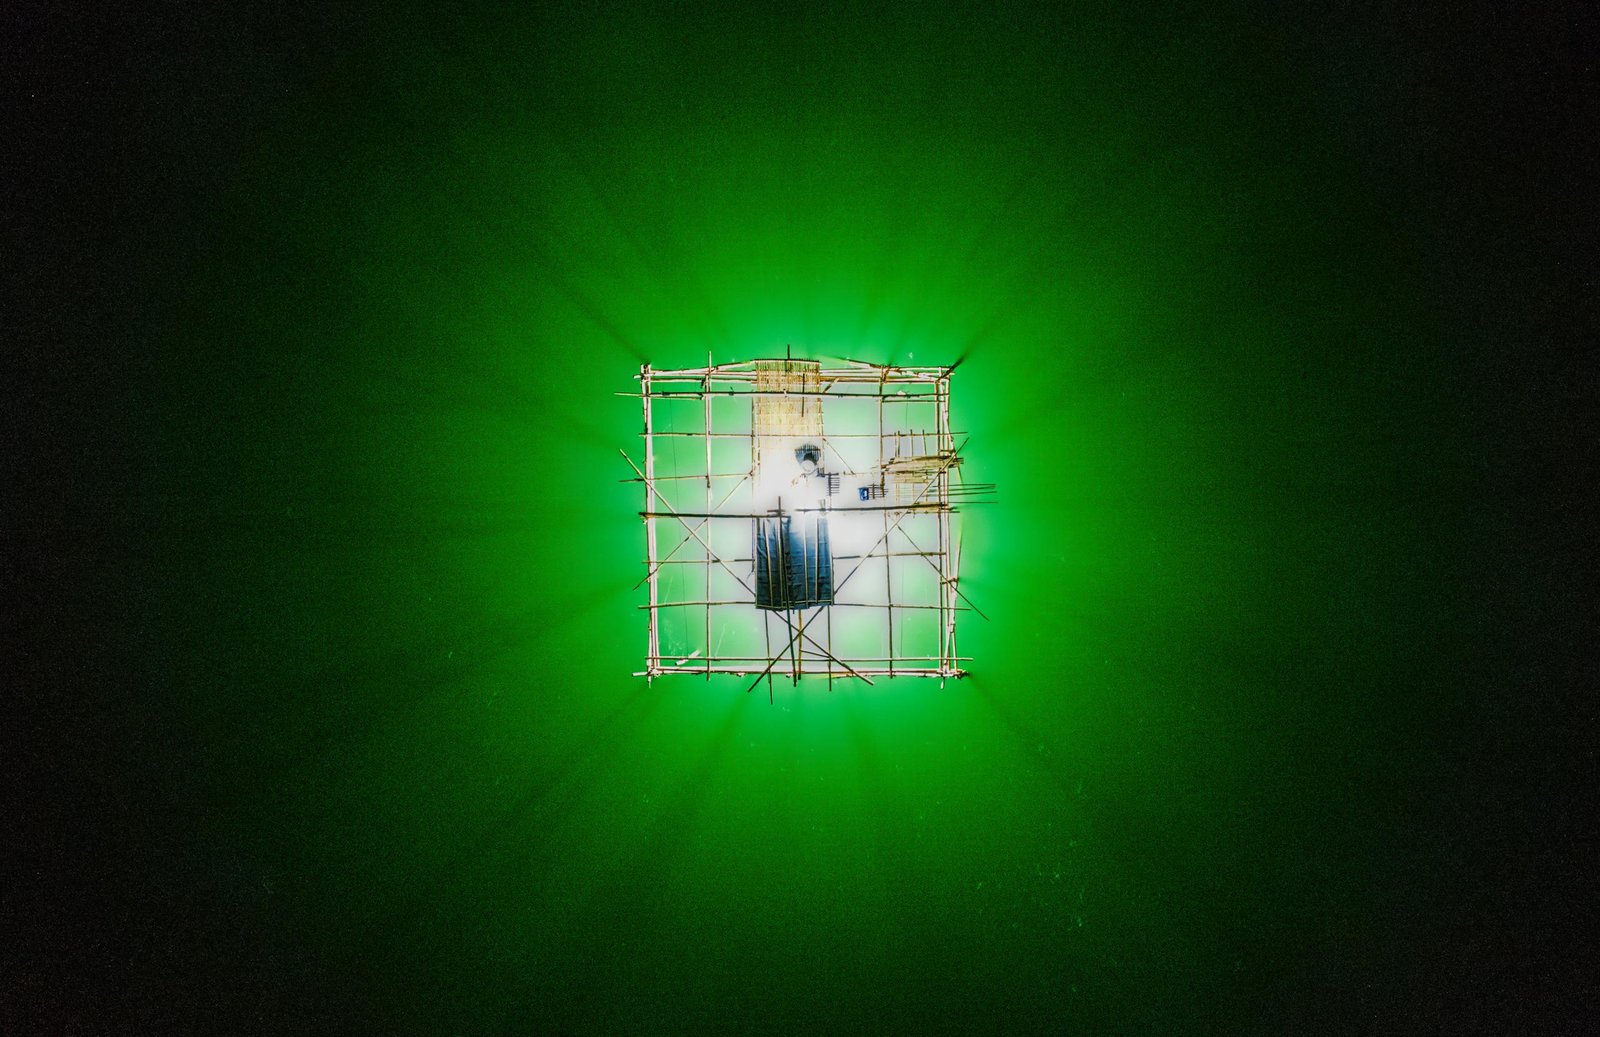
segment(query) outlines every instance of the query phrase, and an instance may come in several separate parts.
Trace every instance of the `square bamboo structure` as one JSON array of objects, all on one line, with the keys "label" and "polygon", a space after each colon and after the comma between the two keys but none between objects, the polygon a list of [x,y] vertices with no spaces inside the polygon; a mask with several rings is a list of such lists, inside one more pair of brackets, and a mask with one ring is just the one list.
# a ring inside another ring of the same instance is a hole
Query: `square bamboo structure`
[{"label": "square bamboo structure", "polygon": [[[953,367],[900,367],[844,359],[842,367],[789,357],[713,364],[668,370],[642,365],[637,377],[642,408],[643,464],[623,453],[644,491],[645,586],[646,648],[642,677],[720,673],[756,677],[748,690],[777,676],[873,682],[884,677],[961,678],[967,673],[957,646],[957,616],[977,609],[959,588],[959,506],[987,500],[994,487],[963,482],[961,448],[949,423]],[[820,528],[828,565],[820,572],[830,604],[783,609],[757,605],[759,541],[763,525],[780,520]],[[803,443],[812,467],[789,483],[769,477],[778,468],[789,474],[794,443]]]}]

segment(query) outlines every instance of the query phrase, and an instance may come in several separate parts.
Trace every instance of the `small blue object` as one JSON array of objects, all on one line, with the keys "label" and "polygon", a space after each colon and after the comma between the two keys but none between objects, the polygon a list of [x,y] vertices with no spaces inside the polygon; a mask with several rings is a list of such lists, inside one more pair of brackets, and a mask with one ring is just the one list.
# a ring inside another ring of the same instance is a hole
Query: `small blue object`
[{"label": "small blue object", "polygon": [[869,492],[867,487],[863,486],[864,487],[858,487],[858,493],[860,501],[865,501],[869,499]]}]

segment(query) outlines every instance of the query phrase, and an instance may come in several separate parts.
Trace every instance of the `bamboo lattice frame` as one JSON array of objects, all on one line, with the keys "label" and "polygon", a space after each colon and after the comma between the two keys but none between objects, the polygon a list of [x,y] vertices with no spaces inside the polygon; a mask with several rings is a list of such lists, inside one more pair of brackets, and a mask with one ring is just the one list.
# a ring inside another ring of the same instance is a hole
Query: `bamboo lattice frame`
[{"label": "bamboo lattice frame", "polygon": [[[961,678],[967,674],[957,647],[957,615],[976,608],[959,588],[960,543],[956,528],[959,504],[982,501],[992,488],[961,481],[961,455],[949,422],[952,367],[894,367],[847,360],[842,367],[804,361],[711,363],[701,368],[659,370],[643,364],[636,378],[642,407],[643,465],[622,453],[644,489],[645,574],[647,631],[645,666],[635,676],[724,673],[762,678],[816,676],[872,682],[879,677]],[[808,511],[859,532],[870,522],[874,536],[832,554],[834,604],[771,613],[755,607],[755,520]],[[754,502],[758,452],[757,420],[746,412],[803,414],[812,422],[821,411],[821,444],[831,467],[879,482],[873,498],[765,511]],[[815,368],[774,389],[773,364],[815,364]],[[724,650],[730,630],[745,638],[745,651]],[[881,570],[880,597],[863,593]],[[932,416],[931,427],[911,428],[917,414]],[[763,635],[759,646],[748,643],[757,623]],[[749,448],[739,472],[741,444]],[[873,629],[887,636],[870,644]]]}]

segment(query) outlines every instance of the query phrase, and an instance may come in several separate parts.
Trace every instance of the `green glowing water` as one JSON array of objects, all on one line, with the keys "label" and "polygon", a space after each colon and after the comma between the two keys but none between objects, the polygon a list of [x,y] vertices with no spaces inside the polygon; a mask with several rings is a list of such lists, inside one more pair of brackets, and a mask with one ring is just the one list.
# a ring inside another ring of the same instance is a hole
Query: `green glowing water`
[{"label": "green glowing water", "polygon": [[[1464,431],[1410,239],[1284,36],[1225,19],[1185,25],[940,8],[914,14],[634,15],[574,9],[394,37],[363,31],[272,89],[194,205],[195,243],[172,244],[148,333],[159,368],[129,391],[133,600],[150,698],[134,719],[152,789],[180,810],[160,863],[200,947],[288,1024],[460,1031],[1195,1031],[1303,1023],[1346,995],[1403,1007],[1406,972],[1434,931],[1412,911],[1451,895],[1414,877],[1438,847],[1426,817],[1425,713],[1445,692],[1428,659],[1462,650],[1445,585],[1459,563]],[[746,679],[643,681],[640,498],[616,449],[638,449],[634,371],[775,353],[961,366],[953,425],[971,434],[967,478],[999,484],[1000,503],[968,511],[962,586],[992,618],[961,624],[973,678],[745,693]]]}]

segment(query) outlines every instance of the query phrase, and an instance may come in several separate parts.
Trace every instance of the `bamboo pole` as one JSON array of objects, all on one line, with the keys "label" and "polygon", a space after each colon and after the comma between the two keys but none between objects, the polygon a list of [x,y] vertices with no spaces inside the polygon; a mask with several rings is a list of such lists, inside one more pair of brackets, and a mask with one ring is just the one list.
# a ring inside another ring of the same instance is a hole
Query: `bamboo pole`
[{"label": "bamboo pole", "polygon": [[644,522],[647,542],[647,557],[650,563],[648,598],[650,605],[648,631],[648,655],[653,658],[659,654],[658,601],[658,587],[657,570],[654,565],[657,549],[656,531],[653,518],[648,514],[652,495],[658,493],[653,483],[654,471],[654,454],[652,434],[651,389],[650,366],[645,364],[641,366],[642,398],[645,450],[645,468],[643,474],[646,501]]},{"label": "bamboo pole", "polygon": [[[713,420],[712,399],[708,392],[704,399],[705,467],[705,508],[709,515],[716,510],[713,505],[712,470],[713,466],[712,449]],[[711,598],[712,572],[711,550],[706,551],[704,575],[705,595],[708,602]],[[705,607],[705,633],[704,644],[707,655],[711,654],[711,608],[709,604]],[[701,523],[706,529],[708,540],[714,542],[715,537],[708,518]],[[710,388],[711,355],[708,351],[708,361],[705,385]],[[709,682],[709,671],[706,678]]]},{"label": "bamboo pole", "polygon": [[[894,612],[892,578],[892,559],[885,553],[885,582],[887,609],[887,643],[892,677],[894,650]],[[884,394],[886,382],[880,380],[877,409],[879,438],[879,462],[880,472],[885,466],[885,427]],[[880,543],[887,551],[890,532],[888,512],[884,510],[882,517],[884,533]],[[896,439],[896,457],[899,457],[899,440]]]}]

